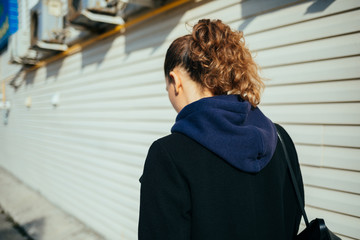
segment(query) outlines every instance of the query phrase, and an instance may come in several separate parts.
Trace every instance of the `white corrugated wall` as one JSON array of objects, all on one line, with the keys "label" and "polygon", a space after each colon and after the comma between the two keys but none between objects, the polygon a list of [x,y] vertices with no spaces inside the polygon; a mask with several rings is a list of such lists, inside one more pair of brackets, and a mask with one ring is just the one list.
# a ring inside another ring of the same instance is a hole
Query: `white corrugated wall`
[{"label": "white corrugated wall", "polygon": [[[263,74],[268,80],[261,108],[273,120],[282,124],[291,134],[296,144],[300,158],[305,186],[307,209],[310,218],[324,217],[331,230],[342,235],[344,239],[360,239],[360,25],[360,1],[354,0],[328,1],[297,1],[293,0],[245,1],[226,0],[222,1],[202,1],[184,5],[129,29],[123,34],[97,43],[80,52],[23,76],[25,80],[22,86],[15,91],[7,87],[7,96],[12,104],[8,126],[0,125],[0,164],[26,183],[109,239],[136,239],[139,201],[139,179],[148,147],[157,138],[168,134],[176,115],[167,98],[162,69],[165,51],[173,39],[187,33],[185,23],[193,24],[200,18],[219,18],[236,29],[244,30],[248,45],[257,55],[256,59],[263,69]],[[60,94],[59,107],[51,106],[51,99],[54,94]],[[25,108],[25,98],[32,98],[31,108]]]}]

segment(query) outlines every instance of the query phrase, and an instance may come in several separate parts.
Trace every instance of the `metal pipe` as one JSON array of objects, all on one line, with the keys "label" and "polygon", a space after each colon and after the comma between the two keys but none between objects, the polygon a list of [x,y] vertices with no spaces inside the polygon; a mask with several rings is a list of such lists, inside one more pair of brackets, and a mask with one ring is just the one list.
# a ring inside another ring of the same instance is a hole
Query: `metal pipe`
[{"label": "metal pipe", "polygon": [[5,87],[6,85],[4,80],[2,83],[2,98],[3,106],[5,106],[6,98]]}]

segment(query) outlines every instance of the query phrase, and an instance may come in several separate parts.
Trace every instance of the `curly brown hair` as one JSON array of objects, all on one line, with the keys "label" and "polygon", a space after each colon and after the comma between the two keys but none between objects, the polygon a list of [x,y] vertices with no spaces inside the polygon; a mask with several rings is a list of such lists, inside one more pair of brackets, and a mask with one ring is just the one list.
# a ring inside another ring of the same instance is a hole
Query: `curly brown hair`
[{"label": "curly brown hair", "polygon": [[243,99],[249,101],[254,108],[260,103],[260,99],[264,84],[259,74],[259,68],[253,59],[250,50],[245,46],[245,42],[242,31],[232,31],[230,27],[219,20],[202,19],[194,26],[191,34],[183,36],[173,41],[166,53],[164,68],[166,77],[168,81],[172,81],[169,74],[177,66],[183,67],[189,74],[192,79],[197,82],[204,88],[209,89],[214,95],[233,94],[239,94]]}]

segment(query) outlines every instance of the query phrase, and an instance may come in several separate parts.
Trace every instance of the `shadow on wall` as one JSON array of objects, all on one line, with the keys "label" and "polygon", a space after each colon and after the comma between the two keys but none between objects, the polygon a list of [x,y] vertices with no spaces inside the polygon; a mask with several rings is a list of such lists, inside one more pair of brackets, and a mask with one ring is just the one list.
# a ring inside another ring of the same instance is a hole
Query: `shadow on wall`
[{"label": "shadow on wall", "polygon": [[[154,17],[155,21],[146,21],[141,23],[137,26],[130,28],[127,32],[125,40],[125,52],[128,57],[124,59],[124,63],[133,51],[138,51],[142,49],[148,48],[152,48],[150,55],[145,57],[150,57],[155,54],[160,47],[167,41],[169,46],[174,39],[168,39],[170,34],[180,22],[182,20],[183,16],[189,8],[190,4],[192,9],[210,2],[210,0],[205,0],[194,3],[195,2],[185,3],[185,4],[158,16]],[[158,23],[158,25],[154,27],[154,22]],[[184,21],[183,27],[186,28],[186,24]],[[184,34],[179,34],[178,38],[179,37]]]},{"label": "shadow on wall", "polygon": [[63,64],[64,58],[62,58],[58,60],[54,62],[53,62],[50,64],[46,65],[46,80],[47,80],[53,76],[56,81],[59,74],[59,72]]},{"label": "shadow on wall", "polygon": [[308,7],[306,12],[305,13],[305,14],[309,14],[318,12],[322,12],[323,11],[331,5],[336,0],[316,0],[312,5]]},{"label": "shadow on wall", "polygon": [[[21,69],[13,76],[11,82],[10,80],[10,85],[14,87],[15,91],[24,83],[27,85],[32,85],[34,82],[35,77],[38,70],[38,69],[33,70],[31,71],[27,71],[28,69],[34,67],[31,65],[23,65]],[[55,76],[55,81],[63,64],[64,58],[60,58],[60,59],[56,61],[46,65],[46,80],[52,77],[53,76]],[[23,78],[21,78],[22,73],[24,73],[25,74]]]},{"label": "shadow on wall", "polygon": [[246,1],[242,3],[241,4],[241,10],[240,15],[243,20],[242,20],[240,24],[237,28],[237,30],[242,31],[244,31],[249,24],[254,20],[256,16],[255,14],[257,13],[256,4],[250,1]]},{"label": "shadow on wall", "polygon": [[20,76],[24,70],[24,67],[21,67],[21,68],[12,78],[9,83],[9,85],[13,86],[15,91],[17,91],[18,87],[21,85],[22,81],[21,79],[19,82]]},{"label": "shadow on wall", "polygon": [[109,51],[114,43],[114,39],[117,37],[109,37],[108,39],[102,40],[94,44],[95,45],[84,49],[80,54],[81,54],[81,67],[82,69],[86,67],[88,65],[95,63],[97,64],[97,68],[101,65]]},{"label": "shadow on wall", "polygon": [[[269,8],[269,1],[260,1],[256,4],[254,4],[254,1],[246,1],[241,4],[241,11],[240,15],[243,20],[241,22],[237,29],[240,31],[244,31],[251,22],[255,19],[257,15],[262,14],[269,12],[275,11],[281,7],[288,6],[292,4],[296,4],[299,2],[295,0],[290,0],[285,3],[279,1],[278,3],[273,3],[271,8]],[[331,5],[335,0],[315,0],[312,5],[310,5],[305,13],[306,14],[321,12]]]},{"label": "shadow on wall", "polygon": [[31,85],[34,83],[36,74],[38,70],[33,70],[35,71],[26,72],[24,78],[24,79],[26,86]]}]

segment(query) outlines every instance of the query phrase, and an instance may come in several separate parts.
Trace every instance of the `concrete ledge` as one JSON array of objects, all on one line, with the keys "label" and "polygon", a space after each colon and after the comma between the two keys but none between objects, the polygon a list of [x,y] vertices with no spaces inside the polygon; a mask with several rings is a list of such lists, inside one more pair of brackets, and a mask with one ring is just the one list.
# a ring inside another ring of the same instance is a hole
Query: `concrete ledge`
[{"label": "concrete ledge", "polygon": [[78,220],[63,211],[51,203],[38,193],[28,187],[10,173],[1,167],[0,168],[0,204],[6,213],[12,217],[15,222],[22,226],[31,237],[36,240],[87,240],[103,240],[104,238],[86,226]]}]

